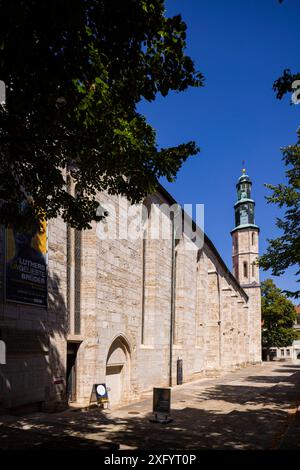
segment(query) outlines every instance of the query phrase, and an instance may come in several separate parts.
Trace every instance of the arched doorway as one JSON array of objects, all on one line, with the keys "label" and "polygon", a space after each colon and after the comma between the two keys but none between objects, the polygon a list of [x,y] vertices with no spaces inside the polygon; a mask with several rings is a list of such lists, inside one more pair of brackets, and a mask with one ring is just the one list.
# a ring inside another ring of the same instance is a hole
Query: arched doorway
[{"label": "arched doorway", "polygon": [[117,404],[128,399],[130,387],[130,351],[129,344],[123,336],[118,336],[113,342],[108,352],[106,366],[106,385],[108,389],[109,398],[111,405]]}]

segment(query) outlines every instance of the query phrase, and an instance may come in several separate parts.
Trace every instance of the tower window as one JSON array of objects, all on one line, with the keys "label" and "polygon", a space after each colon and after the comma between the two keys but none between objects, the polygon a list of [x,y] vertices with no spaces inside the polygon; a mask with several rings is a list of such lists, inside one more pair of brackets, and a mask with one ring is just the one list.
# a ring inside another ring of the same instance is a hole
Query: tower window
[{"label": "tower window", "polygon": [[248,267],[247,262],[244,262],[243,265],[243,273],[245,278],[249,277],[248,276]]},{"label": "tower window", "polygon": [[236,236],[234,240],[235,242],[235,250],[238,251],[238,237]]},{"label": "tower window", "polygon": [[252,277],[256,276],[255,275],[255,263],[253,263],[252,266]]},{"label": "tower window", "polygon": [[252,245],[256,244],[255,243],[255,234],[256,233],[252,232]]}]

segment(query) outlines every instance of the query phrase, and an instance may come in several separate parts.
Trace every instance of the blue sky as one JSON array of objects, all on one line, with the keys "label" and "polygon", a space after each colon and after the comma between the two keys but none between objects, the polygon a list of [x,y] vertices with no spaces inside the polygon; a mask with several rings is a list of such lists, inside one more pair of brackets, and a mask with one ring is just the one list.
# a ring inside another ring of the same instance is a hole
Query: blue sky
[{"label": "blue sky", "polygon": [[[267,203],[264,197],[270,193],[263,183],[276,184],[285,180],[280,148],[296,142],[296,131],[300,124],[300,106],[290,106],[288,97],[280,101],[276,99],[271,85],[281,74],[284,68],[290,68],[294,71],[300,71],[299,54],[299,30],[300,0],[285,0],[282,5],[276,0],[166,0],[167,16],[180,13],[187,24],[187,53],[194,59],[197,69],[205,75],[205,87],[196,89],[190,89],[182,93],[171,93],[165,98],[160,96],[152,103],[142,102],[138,108],[148,119],[157,131],[157,140],[160,147],[171,146],[194,139],[201,149],[200,154],[188,160],[179,173],[175,183],[162,182],[168,191],[181,203],[205,203],[205,230],[227,264],[231,268],[231,242],[230,231],[234,226],[234,215],[233,206],[236,199],[235,184],[241,172],[242,160],[246,160],[246,168],[253,181],[253,196],[256,202],[256,223],[261,227],[260,252],[264,252],[267,246],[266,238],[273,238],[281,232],[275,227],[275,218],[280,215],[278,207]],[[292,289],[297,287],[292,269],[284,275],[274,279],[277,285],[283,289]],[[261,272],[261,278],[271,277],[269,273]]]}]

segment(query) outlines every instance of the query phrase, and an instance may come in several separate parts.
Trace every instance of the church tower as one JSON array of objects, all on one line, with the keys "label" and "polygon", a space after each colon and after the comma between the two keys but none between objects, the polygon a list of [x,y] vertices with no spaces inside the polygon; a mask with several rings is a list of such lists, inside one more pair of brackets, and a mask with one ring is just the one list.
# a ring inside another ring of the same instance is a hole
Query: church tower
[{"label": "church tower", "polygon": [[259,274],[259,267],[257,263],[259,252],[259,228],[255,223],[255,203],[251,196],[252,184],[250,178],[243,169],[236,185],[237,191],[237,201],[234,206],[235,212],[235,228],[231,231],[233,251],[233,273],[236,278],[249,297],[248,305],[249,319],[248,323],[249,343],[249,358],[251,362],[261,362],[261,294]]}]

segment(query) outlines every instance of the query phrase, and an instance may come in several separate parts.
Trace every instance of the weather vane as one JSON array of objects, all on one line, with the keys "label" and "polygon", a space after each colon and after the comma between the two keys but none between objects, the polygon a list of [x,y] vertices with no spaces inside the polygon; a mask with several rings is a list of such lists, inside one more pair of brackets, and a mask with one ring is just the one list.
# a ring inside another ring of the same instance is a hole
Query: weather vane
[{"label": "weather vane", "polygon": [[245,166],[245,160],[243,160],[242,163],[242,172],[244,175],[246,171]]}]

